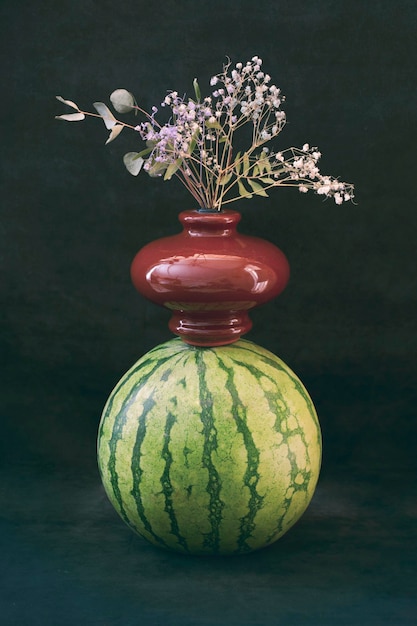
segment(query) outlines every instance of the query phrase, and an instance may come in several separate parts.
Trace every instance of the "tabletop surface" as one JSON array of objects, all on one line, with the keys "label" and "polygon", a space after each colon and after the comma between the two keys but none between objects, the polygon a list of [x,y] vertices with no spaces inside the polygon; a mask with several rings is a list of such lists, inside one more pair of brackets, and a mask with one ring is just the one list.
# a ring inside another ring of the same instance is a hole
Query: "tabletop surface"
[{"label": "tabletop surface", "polygon": [[12,466],[2,472],[0,482],[4,503],[1,523],[2,563],[4,570],[1,598],[1,623],[5,625],[35,626],[49,624],[66,625],[218,626],[316,625],[410,626],[417,623],[417,512],[414,474],[392,472],[387,476],[349,470],[323,476],[308,511],[292,529],[272,546],[245,556],[225,557],[189,557],[159,549],[134,534],[118,517],[107,500],[96,473],[35,466]]}]

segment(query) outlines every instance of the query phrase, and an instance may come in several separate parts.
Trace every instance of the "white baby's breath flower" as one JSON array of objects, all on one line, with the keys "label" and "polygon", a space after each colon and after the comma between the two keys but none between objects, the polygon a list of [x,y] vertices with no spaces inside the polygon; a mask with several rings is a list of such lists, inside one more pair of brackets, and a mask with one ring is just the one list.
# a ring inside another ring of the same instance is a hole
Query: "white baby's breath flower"
[{"label": "white baby's breath flower", "polygon": [[328,195],[330,191],[330,186],[328,185],[320,185],[317,189],[317,194],[322,195]]}]

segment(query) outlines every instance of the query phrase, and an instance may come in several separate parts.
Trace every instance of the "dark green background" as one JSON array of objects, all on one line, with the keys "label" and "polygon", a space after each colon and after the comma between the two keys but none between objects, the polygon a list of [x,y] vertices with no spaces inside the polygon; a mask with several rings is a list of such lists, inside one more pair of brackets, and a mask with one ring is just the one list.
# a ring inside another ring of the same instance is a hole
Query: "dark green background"
[{"label": "dark green background", "polygon": [[[1,417],[1,623],[7,625],[206,626],[417,625],[416,448],[417,300],[415,259],[417,231],[416,190],[416,3],[411,1],[212,1],[124,2],[91,0],[1,1],[3,84],[2,94],[1,323],[2,388]],[[102,491],[95,463],[95,437],[101,410],[113,385],[140,355],[169,337],[167,313],[144,301],[130,285],[129,266],[136,251],[148,241],[178,231],[177,211],[194,207],[192,199],[179,185],[128,175],[120,161],[124,152],[137,149],[136,138],[126,133],[107,147],[105,126],[92,120],[72,125],[53,120],[66,109],[53,98],[59,94],[90,110],[92,101],[105,100],[116,87],[129,88],[146,109],[160,102],[168,88],[190,93],[196,75],[204,93],[211,75],[219,71],[227,55],[242,63],[256,54],[285,94],[288,121],[279,146],[317,144],[323,153],[322,171],[356,184],[356,203],[339,206],[313,195],[284,190],[234,206],[243,212],[241,231],[267,238],[284,250],[292,266],[292,280],[281,297],[253,313],[254,328],[247,337],[279,355],[300,375],[315,401],[324,433],[323,475],[311,506],[300,522],[272,548],[238,559],[194,559],[161,552],[133,535],[116,516]]]}]

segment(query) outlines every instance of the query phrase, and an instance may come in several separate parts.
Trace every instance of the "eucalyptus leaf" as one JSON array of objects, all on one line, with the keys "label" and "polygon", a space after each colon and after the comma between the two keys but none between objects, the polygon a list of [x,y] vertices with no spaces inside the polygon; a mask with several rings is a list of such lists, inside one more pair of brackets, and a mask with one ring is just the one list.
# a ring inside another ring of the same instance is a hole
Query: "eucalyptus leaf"
[{"label": "eucalyptus leaf", "polygon": [[100,102],[95,102],[93,105],[94,107],[102,118],[107,129],[112,129],[116,125],[117,121],[109,109],[104,103]]},{"label": "eucalyptus leaf", "polygon": [[120,134],[124,127],[124,126],[120,124],[115,124],[111,130],[109,137],[105,143],[105,145],[106,145],[112,141]]},{"label": "eucalyptus leaf", "polygon": [[62,96],[56,96],[56,99],[65,104],[79,111],[79,108],[73,101],[64,99]]},{"label": "eucalyptus leaf", "polygon": [[129,173],[135,176],[137,176],[142,168],[144,161],[145,160],[140,157],[140,153],[133,152],[129,152],[124,155],[123,160],[125,166]]},{"label": "eucalyptus leaf", "polygon": [[120,113],[127,113],[134,110],[136,103],[133,94],[125,89],[116,89],[110,96],[110,100],[115,110]]},{"label": "eucalyptus leaf", "polygon": [[79,112],[80,113],[74,113],[66,114],[58,116],[55,116],[55,119],[59,119],[67,121],[72,121],[72,122],[76,121],[80,121],[84,119],[85,119],[85,115],[83,113]]}]

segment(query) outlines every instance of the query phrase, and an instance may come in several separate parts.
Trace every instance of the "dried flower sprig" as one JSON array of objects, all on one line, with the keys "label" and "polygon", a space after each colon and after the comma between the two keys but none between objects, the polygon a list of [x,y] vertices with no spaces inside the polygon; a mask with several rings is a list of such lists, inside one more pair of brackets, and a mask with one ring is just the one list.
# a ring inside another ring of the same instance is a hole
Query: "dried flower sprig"
[{"label": "dried flower sprig", "polygon": [[[255,195],[266,196],[271,187],[294,186],[304,193],[310,189],[320,195],[333,198],[337,205],[354,198],[353,185],[320,173],[318,164],[321,154],[318,149],[306,143],[300,148],[293,147],[278,151],[271,150],[265,145],[279,135],[286,123],[286,116],[281,107],[285,99],[278,87],[271,83],[271,77],[263,71],[261,58],[255,56],[245,64],[236,63],[233,68],[230,60],[224,65],[221,73],[211,78],[210,84],[213,89],[211,95],[203,98],[196,78],[193,83],[195,99],[180,96],[176,91],[168,92],[161,104],[161,109],[169,110],[168,122],[162,124],[156,120],[157,107],[152,107],[151,114],[140,107],[131,93],[124,89],[116,89],[109,98],[117,113],[135,112],[144,115],[144,121],[133,125],[118,120],[103,102],[94,103],[97,114],[83,111],[72,101],[56,96],[59,100],[77,111],[56,117],[67,121],[82,121],[86,116],[101,117],[110,133],[107,143],[115,139],[125,127],[137,132],[146,145],[142,152],[128,152],[124,157],[125,166],[131,174],[138,175],[142,168],[151,176],[170,180],[174,175],[185,185],[201,208],[220,211],[223,206],[241,198],[251,198]],[[242,141],[246,135],[250,147],[236,150],[236,142]]]}]

